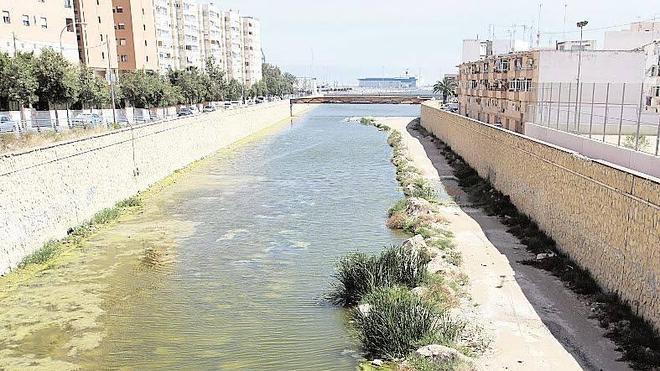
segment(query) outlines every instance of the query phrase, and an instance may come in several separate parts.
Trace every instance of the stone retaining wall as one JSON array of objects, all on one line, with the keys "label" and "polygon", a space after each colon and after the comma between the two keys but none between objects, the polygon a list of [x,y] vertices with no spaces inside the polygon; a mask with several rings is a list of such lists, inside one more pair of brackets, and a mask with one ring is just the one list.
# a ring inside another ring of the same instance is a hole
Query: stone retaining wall
[{"label": "stone retaining wall", "polygon": [[580,265],[589,270],[603,287],[616,292],[644,317],[660,329],[660,184],[658,179],[584,157],[574,152],[462,116],[441,110],[434,102],[421,105],[421,124],[466,160],[482,177],[489,178],[495,188],[507,195],[518,208],[537,222],[540,228],[553,238],[561,249]]},{"label": "stone retaining wall", "polygon": [[[290,107],[288,100],[227,111],[219,111],[207,114],[123,129],[72,141],[57,143],[23,152],[0,156],[0,274],[4,274],[19,263],[24,257],[39,248],[47,241],[64,237],[69,228],[82,224],[99,211],[133,195],[175,171],[226,146],[289,117]],[[293,106],[305,110],[304,106]]]}]

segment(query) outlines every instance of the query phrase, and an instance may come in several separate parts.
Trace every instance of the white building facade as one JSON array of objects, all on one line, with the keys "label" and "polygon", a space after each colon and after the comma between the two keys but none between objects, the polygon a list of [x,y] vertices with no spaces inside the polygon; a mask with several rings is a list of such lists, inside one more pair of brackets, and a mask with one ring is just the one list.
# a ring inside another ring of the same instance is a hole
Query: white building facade
[{"label": "white building facade", "polygon": [[262,63],[263,61],[261,47],[261,30],[259,20],[253,17],[242,17],[243,31],[243,54],[244,58],[243,62],[244,66],[244,82],[247,86],[251,86],[262,78]]}]

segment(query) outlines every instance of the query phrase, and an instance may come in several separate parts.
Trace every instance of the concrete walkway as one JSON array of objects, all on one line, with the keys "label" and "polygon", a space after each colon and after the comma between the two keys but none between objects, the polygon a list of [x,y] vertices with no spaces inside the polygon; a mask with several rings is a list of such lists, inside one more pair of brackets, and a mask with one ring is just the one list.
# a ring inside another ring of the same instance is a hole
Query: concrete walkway
[{"label": "concrete walkway", "polygon": [[451,169],[430,138],[419,138],[419,134],[406,128],[413,118],[379,118],[378,121],[401,132],[412,159],[430,181],[441,182],[445,190],[455,203],[442,208],[455,236],[455,241],[463,257],[462,269],[470,278],[471,283],[469,292],[482,320],[492,337],[491,350],[477,361],[481,367],[488,370],[577,370],[583,369],[602,370],[628,370],[627,364],[615,361],[620,355],[610,341],[603,337],[603,333],[595,321],[589,319],[588,308],[557,279],[545,272],[518,262],[531,256],[513,235],[509,234],[497,218],[488,216],[480,210],[470,207],[465,194],[458,186]]}]

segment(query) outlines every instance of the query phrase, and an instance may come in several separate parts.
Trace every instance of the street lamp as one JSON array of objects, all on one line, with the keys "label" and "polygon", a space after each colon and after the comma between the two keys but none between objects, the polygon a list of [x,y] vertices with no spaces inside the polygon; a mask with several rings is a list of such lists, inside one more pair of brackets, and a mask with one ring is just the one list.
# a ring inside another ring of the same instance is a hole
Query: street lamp
[{"label": "street lamp", "polygon": [[63,33],[67,28],[68,30],[69,26],[73,27],[75,32],[75,25],[87,25],[87,23],[83,22],[73,22],[75,23],[65,24],[65,25],[61,30],[59,34],[59,41],[60,53],[63,57],[63,50],[62,39]]},{"label": "street lamp", "polygon": [[580,29],[580,42],[578,48],[578,65],[577,72],[576,95],[576,99],[575,112],[574,119],[577,132],[579,133],[579,129],[578,110],[578,102],[581,95],[580,83],[581,71],[581,58],[583,46],[583,29],[589,22],[585,20],[577,22],[577,25]]}]

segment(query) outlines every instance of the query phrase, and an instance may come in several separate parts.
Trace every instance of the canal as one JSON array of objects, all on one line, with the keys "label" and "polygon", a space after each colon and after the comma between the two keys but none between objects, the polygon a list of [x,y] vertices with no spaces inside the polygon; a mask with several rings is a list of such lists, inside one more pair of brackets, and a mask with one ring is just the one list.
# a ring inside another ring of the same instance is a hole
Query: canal
[{"label": "canal", "polygon": [[82,248],[60,257],[56,266],[41,272],[18,272],[0,279],[0,369],[22,369],[33,366],[51,369],[154,369],[354,370],[360,358],[359,349],[346,331],[344,311],[324,303],[321,297],[327,290],[336,259],[350,251],[377,251],[404,238],[385,228],[386,210],[402,195],[398,189],[385,135],[371,127],[344,123],[346,117],[375,116],[419,116],[419,106],[361,105],[330,105],[317,107],[305,116],[226,149],[183,172],[157,191],[148,191],[140,212],[130,213],[85,241]]}]

